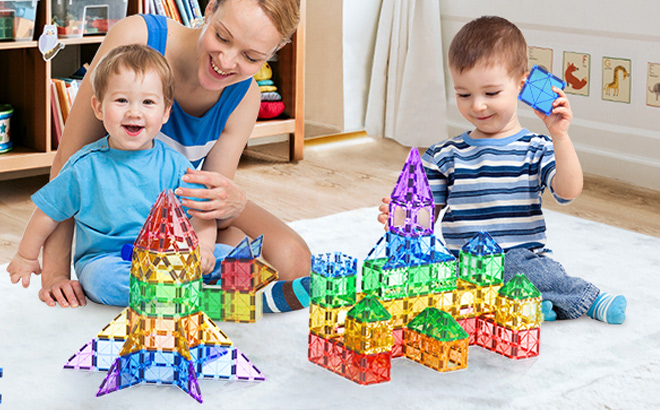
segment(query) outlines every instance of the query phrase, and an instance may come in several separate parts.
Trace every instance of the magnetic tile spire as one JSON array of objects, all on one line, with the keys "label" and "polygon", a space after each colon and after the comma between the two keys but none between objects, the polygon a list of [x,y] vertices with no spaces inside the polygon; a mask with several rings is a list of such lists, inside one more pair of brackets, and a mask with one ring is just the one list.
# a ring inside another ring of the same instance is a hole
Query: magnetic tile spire
[{"label": "magnetic tile spire", "polygon": [[65,367],[95,370],[109,370],[101,385],[97,397],[140,383],[167,384],[176,385],[200,403],[202,398],[197,377],[254,380],[265,380],[260,372],[235,348],[227,337],[201,309],[202,280],[198,239],[178,200],[169,189],[160,194],[135,243],[130,274],[129,307],[70,359]]},{"label": "magnetic tile spire", "polygon": [[391,195],[391,202],[389,208],[389,228],[390,232],[404,236],[413,237],[432,234],[434,223],[434,205],[432,193],[426,176],[423,169],[421,159],[417,148],[413,147],[410,152],[396,185]]}]

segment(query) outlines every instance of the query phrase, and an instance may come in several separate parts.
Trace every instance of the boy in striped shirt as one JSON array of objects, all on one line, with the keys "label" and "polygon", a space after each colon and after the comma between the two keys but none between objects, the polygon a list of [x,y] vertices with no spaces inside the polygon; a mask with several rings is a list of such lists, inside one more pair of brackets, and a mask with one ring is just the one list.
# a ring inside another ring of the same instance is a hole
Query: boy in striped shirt
[{"label": "boy in striped shirt", "polygon": [[[578,318],[584,314],[607,323],[620,324],[625,320],[626,298],[620,295],[612,295],[602,292],[594,285],[580,278],[568,276],[560,264],[547,256],[544,218],[541,207],[541,195],[547,187],[559,203],[567,204],[580,195],[583,184],[582,168],[567,131],[573,115],[566,94],[560,89],[552,87],[559,97],[554,103],[551,116],[535,111],[547,128],[549,136],[534,134],[521,126],[517,117],[517,97],[525,81],[527,73],[527,46],[523,35],[515,25],[500,17],[485,16],[469,22],[455,36],[449,50],[449,67],[454,86],[458,110],[475,128],[456,137],[429,147],[423,157],[424,166],[434,197],[437,217],[441,210],[445,210],[441,223],[443,236],[449,250],[456,254],[467,241],[480,231],[487,231],[506,252],[504,282],[523,272],[542,292],[544,300],[542,307],[546,320]],[[382,205],[379,220],[384,223],[387,207]]]}]

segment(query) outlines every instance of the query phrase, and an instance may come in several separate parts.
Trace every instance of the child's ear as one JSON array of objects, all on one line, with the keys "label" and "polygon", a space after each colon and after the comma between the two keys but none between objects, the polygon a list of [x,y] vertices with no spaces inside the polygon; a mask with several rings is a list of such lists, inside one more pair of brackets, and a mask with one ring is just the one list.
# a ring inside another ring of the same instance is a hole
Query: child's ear
[{"label": "child's ear", "polygon": [[98,120],[103,121],[103,116],[102,105],[101,100],[100,102],[94,94],[91,99],[91,105],[94,112],[95,116]]}]

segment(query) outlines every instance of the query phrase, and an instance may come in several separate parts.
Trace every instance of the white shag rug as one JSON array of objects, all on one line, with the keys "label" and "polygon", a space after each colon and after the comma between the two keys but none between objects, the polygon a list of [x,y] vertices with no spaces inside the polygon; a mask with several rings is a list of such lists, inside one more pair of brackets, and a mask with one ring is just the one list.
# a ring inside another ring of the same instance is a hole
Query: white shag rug
[{"label": "white shag rug", "polygon": [[[62,368],[68,358],[100,331],[122,309],[88,303],[87,307],[74,309],[49,308],[37,299],[38,277],[27,290],[11,284],[6,276],[0,281],[0,366],[4,374],[0,379],[1,409],[106,409],[129,408],[154,409],[346,409],[350,408],[377,409],[591,408],[634,409],[660,407],[660,397],[656,392],[660,383],[660,239],[646,236],[546,210],[550,246],[570,274],[590,280],[606,292],[623,294],[628,298],[627,320],[622,326],[607,325],[585,317],[576,320],[544,323],[541,332],[540,355],[536,358],[514,361],[474,346],[470,347],[468,369],[441,374],[404,358],[393,359],[390,382],[376,385],[360,386],[307,361],[308,311],[267,315],[255,324],[218,323],[234,344],[266,375],[266,382],[233,382],[200,380],[204,402],[202,406],[176,387],[139,385],[98,398],[96,392],[106,373],[66,370]],[[315,219],[297,221],[289,224],[307,240],[313,253],[342,252],[362,260],[384,232],[376,220],[377,208],[365,208]],[[6,275],[4,264],[0,271]]]}]

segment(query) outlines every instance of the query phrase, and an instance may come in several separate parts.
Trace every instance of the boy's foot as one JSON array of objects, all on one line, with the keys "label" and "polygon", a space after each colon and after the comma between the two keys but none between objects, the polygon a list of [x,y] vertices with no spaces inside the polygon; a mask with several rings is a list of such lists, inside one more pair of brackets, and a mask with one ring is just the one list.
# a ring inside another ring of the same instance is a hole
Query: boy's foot
[{"label": "boy's foot", "polygon": [[544,321],[555,321],[557,317],[556,313],[553,309],[553,305],[551,301],[549,300],[543,300],[541,304],[541,308],[544,319]]},{"label": "boy's foot", "polygon": [[627,301],[625,297],[621,295],[613,295],[603,292],[601,292],[592,305],[586,314],[591,318],[611,324],[622,324],[625,320],[625,312],[627,305]]},{"label": "boy's foot", "polygon": [[310,276],[306,277],[298,278],[292,281],[278,281],[271,284],[264,289],[263,296],[263,313],[285,312],[307,308],[310,302]]}]

